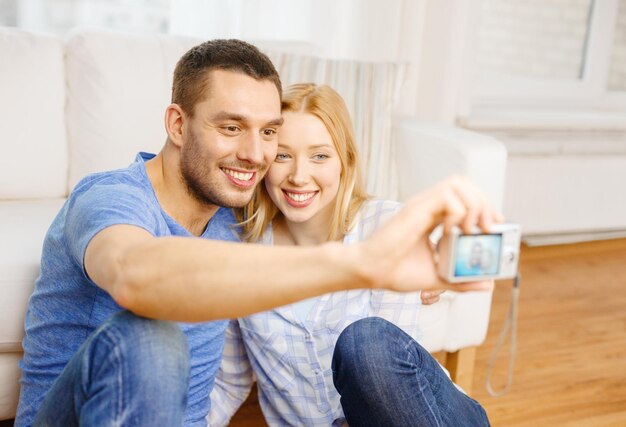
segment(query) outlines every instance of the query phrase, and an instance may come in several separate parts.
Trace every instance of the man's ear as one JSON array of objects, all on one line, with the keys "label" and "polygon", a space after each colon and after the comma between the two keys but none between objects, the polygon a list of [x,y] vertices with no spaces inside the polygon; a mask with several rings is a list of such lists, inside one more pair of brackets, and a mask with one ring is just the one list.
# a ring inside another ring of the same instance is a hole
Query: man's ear
[{"label": "man's ear", "polygon": [[181,107],[177,104],[171,104],[166,108],[165,115],[165,123],[166,131],[171,142],[180,148],[183,143],[183,127],[186,117]]}]

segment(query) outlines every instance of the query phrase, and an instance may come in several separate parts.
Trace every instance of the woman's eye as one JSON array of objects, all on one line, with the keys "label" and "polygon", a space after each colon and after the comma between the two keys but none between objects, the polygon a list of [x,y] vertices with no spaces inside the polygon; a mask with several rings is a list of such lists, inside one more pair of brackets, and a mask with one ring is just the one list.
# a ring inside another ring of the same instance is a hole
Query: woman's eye
[{"label": "woman's eye", "polygon": [[287,160],[289,158],[288,154],[282,153],[278,153],[276,156],[275,160],[278,161]]},{"label": "woman's eye", "polygon": [[331,156],[329,156],[325,154],[317,154],[313,156],[314,160],[321,161],[328,159]]}]

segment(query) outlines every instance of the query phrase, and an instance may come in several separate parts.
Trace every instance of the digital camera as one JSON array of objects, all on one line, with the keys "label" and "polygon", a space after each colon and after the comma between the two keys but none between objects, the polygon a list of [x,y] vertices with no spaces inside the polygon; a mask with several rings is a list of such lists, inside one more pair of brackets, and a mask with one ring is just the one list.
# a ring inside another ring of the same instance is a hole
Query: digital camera
[{"label": "digital camera", "polygon": [[439,255],[438,268],[439,275],[445,280],[452,283],[486,280],[491,279],[502,279],[513,278],[517,274],[521,240],[521,227],[517,224],[496,224],[491,227],[490,233],[480,232],[465,234],[457,227],[453,227],[451,231],[443,236],[438,243],[438,251]]}]

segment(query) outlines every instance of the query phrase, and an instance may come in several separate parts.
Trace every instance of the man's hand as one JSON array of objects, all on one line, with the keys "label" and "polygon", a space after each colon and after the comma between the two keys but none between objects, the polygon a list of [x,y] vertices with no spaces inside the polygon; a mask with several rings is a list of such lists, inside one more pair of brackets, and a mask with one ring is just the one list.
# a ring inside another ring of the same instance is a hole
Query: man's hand
[{"label": "man's hand", "polygon": [[487,232],[493,223],[502,222],[502,215],[494,211],[480,190],[464,177],[454,176],[425,192],[410,199],[401,211],[370,238],[363,242],[359,247],[364,274],[372,283],[372,287],[388,289],[396,291],[441,290],[447,289],[456,291],[485,290],[492,289],[493,281],[471,282],[454,284],[443,281],[437,273],[436,257],[428,238],[433,229],[443,223],[445,232],[449,231],[453,226],[458,226],[469,233],[477,226]]}]

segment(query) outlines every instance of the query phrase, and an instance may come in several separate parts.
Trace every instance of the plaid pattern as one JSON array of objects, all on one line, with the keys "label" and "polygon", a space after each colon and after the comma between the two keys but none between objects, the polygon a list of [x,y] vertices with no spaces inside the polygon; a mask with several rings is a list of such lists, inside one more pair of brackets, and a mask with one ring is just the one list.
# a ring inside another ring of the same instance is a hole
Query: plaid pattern
[{"label": "plaid pattern", "polygon": [[[331,360],[336,340],[345,327],[357,320],[370,316],[379,316],[396,324],[413,337],[419,340],[418,315],[421,302],[419,293],[397,293],[386,291],[353,290],[327,294],[316,298],[307,318],[302,321],[291,304],[231,322],[227,331],[222,362],[211,397],[211,412],[208,418],[211,426],[225,426],[249,393],[255,379],[259,386],[259,401],[267,422],[271,426],[340,426],[345,424],[339,396],[332,382]],[[399,203],[390,201],[374,200],[365,203],[358,215],[352,231],[344,238],[344,244],[352,244],[364,239],[401,208]],[[266,234],[264,243],[271,244],[271,230]]]}]

